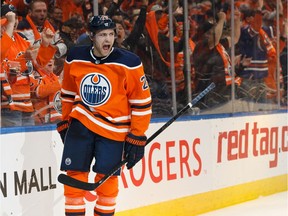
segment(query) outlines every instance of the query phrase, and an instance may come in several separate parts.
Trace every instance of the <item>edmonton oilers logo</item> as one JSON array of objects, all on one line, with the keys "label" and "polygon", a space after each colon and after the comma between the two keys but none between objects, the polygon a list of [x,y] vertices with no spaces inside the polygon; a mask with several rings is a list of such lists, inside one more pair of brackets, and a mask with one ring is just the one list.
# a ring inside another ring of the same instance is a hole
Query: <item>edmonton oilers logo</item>
[{"label": "edmonton oilers logo", "polygon": [[82,100],[86,105],[91,106],[99,106],[105,104],[109,98],[111,94],[111,85],[109,81],[106,77],[101,74],[95,73],[91,74],[89,74],[84,77],[81,82],[80,87],[80,95]]}]

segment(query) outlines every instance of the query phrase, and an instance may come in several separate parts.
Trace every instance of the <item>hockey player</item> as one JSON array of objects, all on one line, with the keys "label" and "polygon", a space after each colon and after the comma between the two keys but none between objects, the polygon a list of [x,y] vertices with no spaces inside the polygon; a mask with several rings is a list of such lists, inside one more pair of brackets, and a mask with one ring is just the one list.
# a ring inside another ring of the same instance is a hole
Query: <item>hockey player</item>
[{"label": "hockey player", "polygon": [[[61,170],[67,171],[67,175],[79,180],[87,182],[91,163],[95,159],[92,169],[96,173],[94,181],[97,182],[117,165],[123,158],[127,156],[127,169],[132,168],[144,155],[144,147],[146,143],[145,132],[148,128],[151,116],[151,99],[150,90],[144,72],[143,66],[139,57],[128,51],[114,47],[116,24],[106,16],[93,16],[89,22],[88,27],[93,45],[75,47],[70,50],[64,65],[64,75],[61,92],[63,122],[56,124],[64,145],[61,166]],[[106,181],[96,191],[98,197],[94,210],[94,216],[114,216],[117,194],[118,196],[118,172]],[[66,215],[85,215],[84,191],[64,185],[64,190]]]}]

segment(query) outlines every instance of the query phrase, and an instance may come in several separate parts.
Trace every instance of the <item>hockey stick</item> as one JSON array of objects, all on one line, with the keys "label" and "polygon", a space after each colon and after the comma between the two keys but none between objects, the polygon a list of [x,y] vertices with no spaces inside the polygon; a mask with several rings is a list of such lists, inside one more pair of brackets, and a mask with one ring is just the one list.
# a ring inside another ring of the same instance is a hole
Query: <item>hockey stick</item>
[{"label": "hockey stick", "polygon": [[[89,191],[93,191],[101,185],[109,178],[115,173],[127,162],[127,158],[123,160],[107,174],[101,179],[97,182],[95,183],[91,183],[80,181],[64,174],[60,174],[58,177],[58,181],[63,184],[73,187]],[[190,108],[193,106],[203,97],[215,87],[215,83],[211,83],[209,86],[196,97],[193,99],[191,103],[189,103],[183,108],[174,116],[159,129],[150,137],[147,140],[146,145],[147,145],[156,137],[170,125],[179,117]]]}]

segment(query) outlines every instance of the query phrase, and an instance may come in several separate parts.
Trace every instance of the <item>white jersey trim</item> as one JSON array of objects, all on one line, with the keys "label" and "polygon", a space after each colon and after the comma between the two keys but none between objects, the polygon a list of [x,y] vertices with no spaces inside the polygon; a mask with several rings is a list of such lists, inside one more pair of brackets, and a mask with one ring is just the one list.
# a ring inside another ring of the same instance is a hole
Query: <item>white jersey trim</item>
[{"label": "white jersey trim", "polygon": [[150,101],[151,101],[151,97],[149,97],[145,99],[131,99],[128,101],[132,104],[137,104],[146,103]]},{"label": "white jersey trim", "polygon": [[92,122],[97,125],[110,131],[116,132],[119,133],[125,133],[129,132],[129,128],[123,128],[119,129],[115,127],[107,125],[93,118],[90,114],[86,112],[87,111],[79,107],[77,107],[73,109],[72,112],[76,110],[78,112],[84,115]]}]

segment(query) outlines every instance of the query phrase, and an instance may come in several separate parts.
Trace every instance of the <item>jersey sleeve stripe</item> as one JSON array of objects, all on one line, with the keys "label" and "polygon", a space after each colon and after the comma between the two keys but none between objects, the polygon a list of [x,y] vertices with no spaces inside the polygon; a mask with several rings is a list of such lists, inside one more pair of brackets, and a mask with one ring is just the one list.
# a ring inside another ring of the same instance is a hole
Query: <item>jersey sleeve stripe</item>
[{"label": "jersey sleeve stripe", "polygon": [[132,111],[132,115],[139,116],[143,116],[147,115],[152,114],[151,108],[150,110],[144,111]]},{"label": "jersey sleeve stripe", "polygon": [[153,103],[150,103],[148,104],[140,106],[142,105],[131,105],[131,108],[138,109],[145,109],[151,107],[151,104]]},{"label": "jersey sleeve stripe", "polygon": [[76,94],[76,92],[71,92],[73,91],[66,90],[62,88],[61,91],[63,93],[67,95],[71,95],[75,96]]},{"label": "jersey sleeve stripe", "polygon": [[116,122],[122,121],[129,120],[131,119],[131,115],[127,115],[129,116],[123,116],[115,118],[110,117],[106,117],[109,121]]},{"label": "jersey sleeve stripe", "polygon": [[71,95],[69,95],[61,93],[61,97],[64,98],[65,98],[73,100],[75,99],[75,96]]},{"label": "jersey sleeve stripe", "polygon": [[147,97],[149,98],[141,99],[131,99],[130,98],[129,103],[133,104],[137,104],[146,103],[151,101],[151,97]]},{"label": "jersey sleeve stripe", "polygon": [[28,94],[13,94],[12,97],[15,98],[13,97],[17,98],[17,97],[21,98],[25,98],[30,97],[30,93],[26,93]]}]

